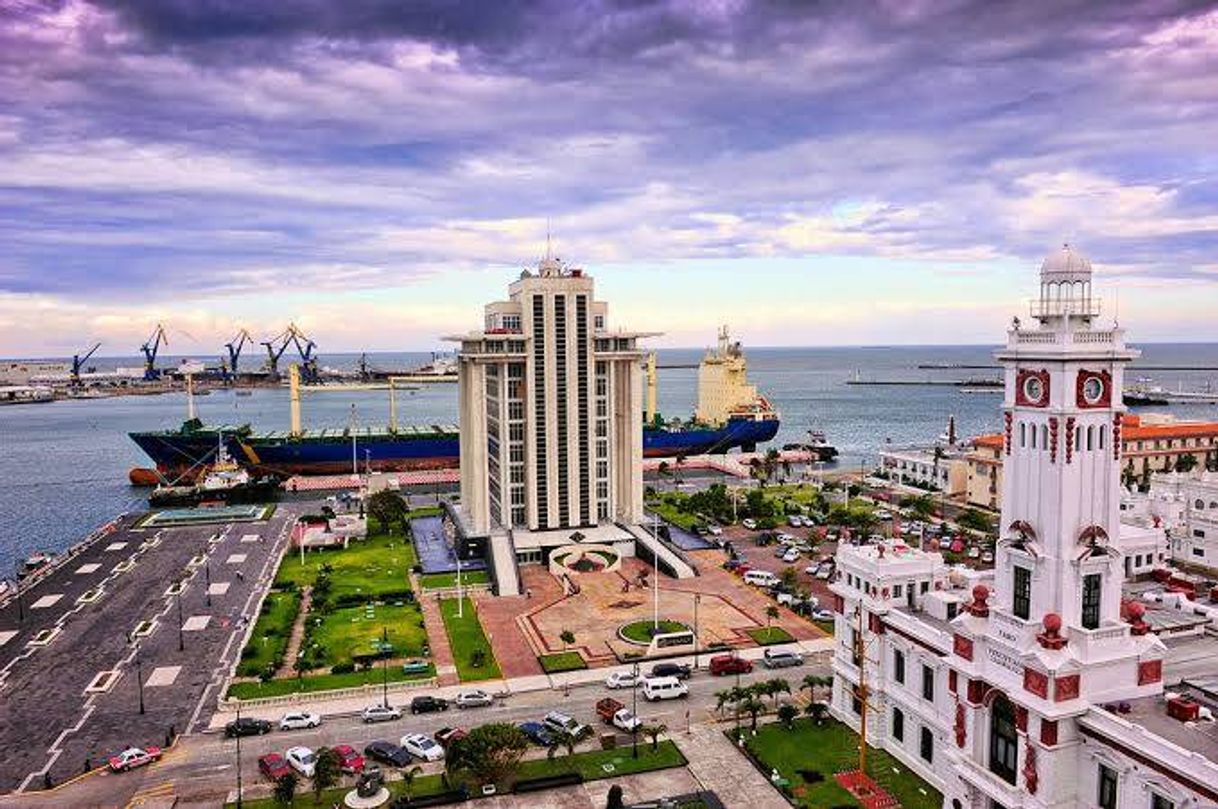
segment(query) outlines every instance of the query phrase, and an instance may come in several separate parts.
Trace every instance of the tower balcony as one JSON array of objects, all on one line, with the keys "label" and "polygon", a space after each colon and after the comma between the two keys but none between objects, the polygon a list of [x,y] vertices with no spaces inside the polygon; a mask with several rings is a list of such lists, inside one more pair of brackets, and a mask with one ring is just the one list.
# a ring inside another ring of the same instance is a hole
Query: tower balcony
[{"label": "tower balcony", "polygon": [[1052,318],[1076,317],[1081,318],[1095,318],[1100,316],[1102,309],[1102,304],[1101,300],[1088,297],[1066,297],[1062,298],[1042,298],[1034,299],[1029,302],[1029,312],[1031,317],[1042,320]]}]

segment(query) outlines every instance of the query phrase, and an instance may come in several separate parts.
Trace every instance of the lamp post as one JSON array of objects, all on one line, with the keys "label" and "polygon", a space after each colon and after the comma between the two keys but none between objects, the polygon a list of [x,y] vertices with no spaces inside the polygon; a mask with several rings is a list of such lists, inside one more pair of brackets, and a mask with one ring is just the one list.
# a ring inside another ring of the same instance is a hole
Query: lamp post
[{"label": "lamp post", "polygon": [[387,627],[383,627],[381,652],[382,656],[383,682],[383,707],[388,708],[388,704],[387,687],[388,683],[387,668],[388,654],[386,650],[388,645],[387,632]]},{"label": "lamp post", "polygon": [[182,605],[181,601],[184,584],[183,580],[179,579],[177,583],[176,597],[179,628],[178,634],[179,638],[179,652],[184,651],[184,625],[183,620]]},{"label": "lamp post", "polygon": [[241,757],[240,706],[238,705],[236,713],[237,731],[235,735],[236,741],[236,764],[237,786],[236,809],[242,809],[242,780]]},{"label": "lamp post", "polygon": [[[658,597],[658,587],[659,565],[658,550],[653,552],[653,632],[653,636],[659,632],[659,623],[658,614],[659,610]],[[654,529],[653,534],[658,548],[660,542],[659,527],[659,514],[657,510],[654,515]]]},{"label": "lamp post", "polygon": [[19,562],[15,564],[15,571],[18,575],[16,579],[16,595],[18,610],[18,615],[19,623],[24,623],[24,613],[23,596],[21,582],[19,575],[21,569],[21,564]]},{"label": "lamp post", "polygon": [[699,632],[699,606],[701,598],[701,593],[694,593],[694,654],[693,667],[696,672],[699,662],[700,639]]},{"label": "lamp post", "polygon": [[205,561],[205,586],[206,604],[210,609],[211,605],[211,595],[210,588],[211,584],[210,579],[210,572],[209,559]]},{"label": "lamp post", "polygon": [[145,714],[145,706],[143,693],[142,672],[142,661],[139,643],[134,637],[134,635],[128,635],[128,642],[135,647],[135,661],[137,669],[137,683],[139,706],[139,712],[141,715]]},{"label": "lamp post", "polygon": [[633,663],[632,678],[632,714],[635,720],[632,729],[632,757],[638,759],[638,727],[637,700],[639,676],[639,665],[637,661]]},{"label": "lamp post", "polygon": [[456,618],[463,619],[463,599],[461,581],[461,561],[459,552],[455,555],[456,563],[456,583],[458,607]]}]

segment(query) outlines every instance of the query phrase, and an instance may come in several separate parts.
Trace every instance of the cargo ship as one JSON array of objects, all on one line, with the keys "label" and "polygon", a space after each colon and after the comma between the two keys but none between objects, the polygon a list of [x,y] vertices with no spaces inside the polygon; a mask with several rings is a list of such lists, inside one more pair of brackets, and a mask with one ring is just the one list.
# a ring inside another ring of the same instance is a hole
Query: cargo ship
[{"label": "cargo ship", "polygon": [[[459,431],[457,425],[435,425],[394,428],[342,428],[307,430],[300,428],[298,385],[293,381],[291,430],[256,432],[248,425],[209,426],[191,418],[176,430],[133,432],[129,436],[155,464],[155,469],[132,469],[130,477],[134,485],[151,485],[192,480],[208,468],[221,446],[237,463],[257,474],[295,475],[340,474],[367,470],[394,472],[455,468],[459,460]],[[692,419],[665,421],[656,410],[656,363],[654,354],[648,357],[646,410],[643,434],[644,457],[675,457],[724,452],[738,448],[748,452],[777,435],[781,419],[768,400],[747,382],[747,367],[739,342],[731,342],[724,327],[716,349],[709,350],[699,366],[699,404]]]}]

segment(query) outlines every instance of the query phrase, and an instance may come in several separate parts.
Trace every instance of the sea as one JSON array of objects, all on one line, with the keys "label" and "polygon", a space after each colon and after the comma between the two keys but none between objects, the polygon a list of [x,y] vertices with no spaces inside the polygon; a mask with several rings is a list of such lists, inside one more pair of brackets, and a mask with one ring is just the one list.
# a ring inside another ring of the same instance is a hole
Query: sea
[{"label": "sea", "polygon": [[[877,346],[873,347],[746,348],[750,380],[781,414],[781,429],[773,445],[807,441],[809,431],[821,432],[840,452],[838,467],[855,468],[873,462],[883,447],[932,443],[945,431],[948,418],[954,416],[959,436],[967,437],[1000,430],[999,392],[966,393],[954,386],[849,385],[846,381],[923,381],[998,378],[998,369],[921,369],[920,365],[993,366],[993,346]],[[127,396],[0,407],[0,514],[5,515],[0,542],[0,578],[11,576],[16,565],[36,550],[61,551],[120,513],[137,511],[146,505],[147,491],[128,486],[128,470],[150,464],[126,434],[133,431],[176,428],[186,417],[188,404],[184,393],[149,396]],[[1218,371],[1158,371],[1153,366],[1218,366],[1218,344],[1155,344],[1140,345],[1144,355],[1127,375],[1127,385],[1140,382],[1174,390],[1218,389]],[[248,397],[223,389],[194,399],[199,417],[209,424],[250,424],[261,430],[289,428],[289,402],[287,389],[254,389]],[[306,392],[302,398],[303,422],[312,428],[381,425],[389,423],[389,393],[385,390]],[[665,417],[690,416],[697,400],[696,368],[704,349],[663,349],[658,352],[658,406]],[[398,424],[456,424],[456,384],[434,383],[396,392]],[[366,360],[372,368],[408,370],[429,362],[432,355],[421,353],[369,353]],[[1147,408],[1171,413],[1180,419],[1218,420],[1218,405],[1189,404]],[[356,367],[360,354],[322,355],[321,365],[340,369]],[[100,370],[140,365],[134,358],[110,358],[91,361]],[[172,368],[181,357],[163,357],[159,364]]]}]

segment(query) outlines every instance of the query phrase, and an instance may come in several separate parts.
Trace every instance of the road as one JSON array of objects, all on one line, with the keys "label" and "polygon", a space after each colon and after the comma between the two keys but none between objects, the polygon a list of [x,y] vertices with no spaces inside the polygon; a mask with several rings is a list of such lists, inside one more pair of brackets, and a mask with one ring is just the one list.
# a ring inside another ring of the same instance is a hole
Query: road
[{"label": "road", "polygon": [[[385,739],[396,743],[405,733],[421,732],[431,735],[446,725],[466,727],[493,722],[520,722],[540,719],[549,710],[560,710],[593,727],[598,733],[610,730],[595,715],[595,702],[609,695],[631,707],[633,693],[628,690],[611,690],[598,683],[559,689],[518,693],[499,700],[491,706],[411,716],[405,704],[402,720],[365,726],[357,714],[327,715],[319,729],[278,732],[240,740],[241,777],[246,797],[267,796],[271,788],[257,773],[257,758],[269,752],[283,753],[289,746],[302,745],[314,748],[345,743],[361,749],[372,740]],[[102,771],[48,794],[31,793],[0,798],[0,807],[115,807],[128,805],[140,794],[164,793],[171,783],[180,807],[217,805],[237,788],[237,740],[224,738],[221,732],[212,731],[185,736],[162,762],[140,770],[117,775]],[[716,712],[716,692],[737,684],[736,676],[713,677],[703,668],[689,680],[690,692],[688,699],[648,703],[638,691],[638,715],[648,724],[663,723],[677,739],[691,724],[712,724],[725,719]],[[827,652],[801,666],[772,671],[760,666],[739,678],[741,685],[778,676],[787,679],[797,696],[799,683],[806,674],[830,674]],[[426,764],[425,772],[440,772],[442,764]],[[590,749],[596,745],[595,738],[582,744],[580,749]],[[619,733],[619,744],[629,744],[630,736]],[[451,695],[457,688],[442,691]],[[539,748],[533,755],[545,755]]]}]

